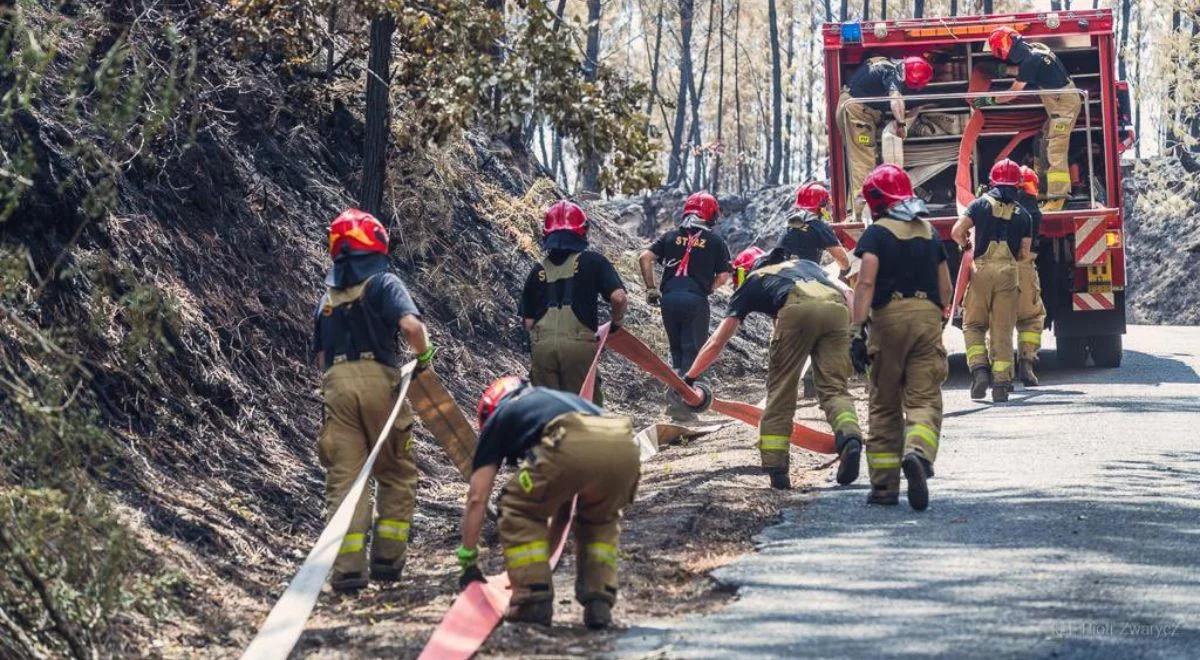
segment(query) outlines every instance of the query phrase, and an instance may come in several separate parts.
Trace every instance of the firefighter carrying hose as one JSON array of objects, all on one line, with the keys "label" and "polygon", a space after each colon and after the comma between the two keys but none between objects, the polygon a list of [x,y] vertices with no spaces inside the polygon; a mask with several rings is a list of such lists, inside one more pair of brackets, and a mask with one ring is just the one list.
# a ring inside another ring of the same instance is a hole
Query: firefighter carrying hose
[{"label": "firefighter carrying hose", "polygon": [[[988,38],[988,44],[994,56],[1000,60],[1002,72],[1017,77],[1010,90],[1063,90],[1062,92],[1042,94],[1040,98],[1048,117],[1043,129],[1042,143],[1045,159],[1046,200],[1042,206],[1042,211],[1057,211],[1062,209],[1071,192],[1071,183],[1068,157],[1071,135],[1081,110],[1082,99],[1066,68],[1055,53],[1047,45],[1027,41],[1012,27],[1001,27],[993,31]],[[981,97],[971,101],[977,107],[1006,103],[1016,97]]]},{"label": "firefighter carrying hose", "polygon": [[1012,387],[1013,332],[1015,328],[1019,295],[1018,262],[1030,260],[1032,220],[1020,204],[1018,197],[1022,177],[1019,165],[1007,158],[994,164],[990,173],[991,190],[969,204],[952,229],[952,238],[964,249],[971,249],[967,234],[971,228],[975,227],[974,268],[965,296],[963,323],[967,362],[972,374],[971,399],[982,399],[990,383],[993,402],[1005,402]]},{"label": "firefighter carrying hose", "polygon": [[789,450],[799,381],[806,358],[812,358],[819,403],[834,432],[840,463],[836,480],[841,484],[850,484],[857,478],[863,438],[848,385],[852,370],[849,353],[849,312],[845,298],[848,288],[831,278],[813,261],[786,258],[786,254],[779,248],[767,254],[755,246],[740,253],[734,261],[736,290],[730,302],[728,315],[705,344],[684,378],[691,386],[717,358],[749,313],[759,312],[775,319],[769,354],[766,406],[760,424],[760,450],[763,467],[773,488],[790,489]]},{"label": "firefighter carrying hose", "polygon": [[[661,311],[670,349],[672,368],[681,375],[693,362],[709,331],[710,318],[709,295],[730,280],[732,269],[728,247],[724,240],[711,230],[720,213],[718,199],[706,192],[699,192],[689,196],[684,205],[682,222],[678,228],[665,233],[640,255],[640,269],[646,288],[647,303],[661,305]],[[675,419],[683,421],[695,419],[695,414],[670,390],[668,412]],[[655,286],[654,261],[664,264],[661,286]]]},{"label": "firefighter carrying hose", "polygon": [[[380,221],[359,209],[347,209],[329,227],[329,250],[334,262],[325,282],[328,287],[315,311],[313,348],[324,371],[322,382],[324,413],[317,454],[326,471],[326,504],[330,517],[345,498],[385,425],[394,406],[401,373],[396,333],[398,328],[410,348],[418,353],[419,368],[427,368],[435,353],[418,310],[400,278],[388,271],[388,234]],[[331,585],[335,591],[350,592],[364,588],[370,579],[386,582],[398,581],[403,570],[413,511],[417,470],[411,455],[413,413],[406,401],[372,471],[378,493],[373,535],[367,544],[373,516],[370,492],[364,492],[356,506],[352,521],[334,564]],[[367,554],[370,545],[369,578]]]},{"label": "firefighter carrying hose", "polygon": [[[578,392],[582,386],[596,351],[597,341],[595,336],[598,326],[598,297],[608,301],[611,307],[612,331],[618,331],[627,307],[627,296],[621,280],[613,265],[603,256],[587,249],[588,220],[583,210],[575,204],[564,200],[553,205],[544,213],[543,244],[546,253],[542,262],[533,268],[525,283],[520,310],[526,328],[531,334],[532,361],[530,378],[534,385],[570,392]],[[600,383],[597,377],[596,400],[602,402]]]},{"label": "firefighter carrying hose", "polygon": [[608,416],[598,407],[574,394],[533,386],[516,376],[505,376],[492,383],[483,394],[477,407],[481,429],[462,524],[462,543],[456,553],[462,572],[459,586],[466,587],[470,581],[485,579],[477,565],[480,533],[486,513],[485,508],[502,461],[518,465],[518,473],[504,486],[500,501],[499,533],[513,594],[507,620],[551,625],[554,605],[553,583],[549,560],[553,551],[547,521],[578,496],[575,523],[577,562],[576,598],[584,607],[584,624],[593,630],[611,625],[611,609],[617,597],[617,564],[621,512],[633,499],[640,476],[640,460],[629,417]]},{"label": "firefighter carrying hose", "polygon": [[[1037,266],[1038,253],[1034,252],[1017,263],[1019,296],[1016,315],[1016,324],[1018,343],[1018,377],[1024,385],[1030,387],[1038,385],[1038,380],[1034,368],[1037,363],[1046,314],[1041,295],[1040,279]],[[1040,227],[1042,215],[1037,203],[1039,180],[1037,173],[1029,167],[1021,166],[1022,184],[1018,192],[1018,201],[1031,217],[1031,246],[1037,246],[1040,240]]]},{"label": "firefighter carrying hose", "polygon": [[839,267],[843,279],[849,273],[850,267],[849,257],[827,222],[830,216],[830,195],[826,187],[817,181],[800,185],[796,193],[795,212],[787,218],[787,229],[777,245],[791,257],[808,260],[820,264],[822,252],[827,251]]},{"label": "firefighter carrying hose", "polygon": [[[908,502],[914,510],[925,510],[929,500],[927,482],[938,451],[943,413],[942,386],[948,374],[947,354],[942,342],[943,318],[953,294],[942,241],[924,217],[928,213],[924,201],[914,195],[910,179],[902,169],[888,163],[873,170],[861,190],[875,220],[862,234],[854,253],[862,260],[854,297],[851,353],[857,370],[870,374],[870,429],[866,450],[872,488],[868,504],[897,505],[901,471],[907,481]],[[862,329],[869,319],[869,339]]]},{"label": "firefighter carrying hose", "polygon": [[[863,182],[878,162],[877,137],[883,123],[884,111],[890,109],[896,123],[897,135],[904,139],[906,132],[905,93],[922,90],[933,78],[933,68],[924,57],[912,56],[899,60],[882,57],[870,57],[851,76],[840,97],[839,104],[843,109],[841,130],[846,144],[849,170],[848,197],[852,198],[853,220],[857,221],[865,204],[859,193]],[[855,98],[890,97],[890,102],[858,102]]]}]

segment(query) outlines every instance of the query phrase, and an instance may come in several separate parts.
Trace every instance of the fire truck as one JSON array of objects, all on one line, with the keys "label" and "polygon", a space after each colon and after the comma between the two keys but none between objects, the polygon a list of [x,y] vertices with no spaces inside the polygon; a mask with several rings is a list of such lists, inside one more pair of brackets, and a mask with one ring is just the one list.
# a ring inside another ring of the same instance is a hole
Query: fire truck
[{"label": "fire truck", "polygon": [[[823,31],[826,100],[829,129],[829,170],[836,231],[846,248],[852,249],[869,219],[849,217],[852,198],[859,191],[848,191],[848,168],[842,127],[845,108],[839,97],[846,81],[867,58],[923,56],[934,65],[934,79],[925,89],[904,96],[907,110],[918,109],[901,143],[903,165],[931,210],[931,220],[946,245],[952,273],[957,275],[962,254],[949,235],[963,203],[965,185],[967,202],[985,188],[992,163],[1004,156],[1040,169],[1045,190],[1044,161],[1039,162],[1041,127],[1047,116],[1036,91],[1026,91],[1006,104],[973,110],[969,99],[1001,93],[1012,85],[1012,77],[981,79],[975,72],[997,62],[986,46],[986,38],[996,27],[1011,26],[1028,40],[1048,45],[1065,65],[1082,97],[1082,110],[1071,135],[1069,158],[1073,192],[1060,211],[1046,212],[1034,245],[1049,329],[1055,333],[1059,364],[1082,368],[1089,358],[1098,367],[1119,367],[1126,324],[1121,154],[1134,143],[1128,84],[1116,79],[1113,13],[1108,9],[824,24]],[[889,144],[885,133],[875,144]],[[973,113],[981,113],[982,121],[971,120]]]}]

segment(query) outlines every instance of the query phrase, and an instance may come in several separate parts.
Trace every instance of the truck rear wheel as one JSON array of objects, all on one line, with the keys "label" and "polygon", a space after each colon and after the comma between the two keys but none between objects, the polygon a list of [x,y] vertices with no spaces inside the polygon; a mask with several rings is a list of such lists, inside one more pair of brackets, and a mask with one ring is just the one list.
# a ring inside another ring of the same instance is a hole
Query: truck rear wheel
[{"label": "truck rear wheel", "polygon": [[1059,366],[1067,368],[1082,368],[1086,365],[1087,351],[1087,339],[1082,337],[1060,337],[1056,339],[1057,349],[1057,355]]},{"label": "truck rear wheel", "polygon": [[1092,358],[1096,366],[1102,368],[1118,368],[1121,364],[1123,351],[1121,335],[1104,335],[1091,337],[1089,341]]}]

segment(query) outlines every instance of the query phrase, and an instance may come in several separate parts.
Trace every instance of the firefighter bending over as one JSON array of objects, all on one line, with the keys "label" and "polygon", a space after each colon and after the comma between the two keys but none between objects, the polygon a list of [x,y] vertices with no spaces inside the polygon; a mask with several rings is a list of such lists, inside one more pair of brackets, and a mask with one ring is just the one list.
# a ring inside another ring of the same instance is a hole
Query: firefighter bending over
[{"label": "firefighter bending over", "polygon": [[[858,221],[865,203],[859,193],[864,180],[878,162],[878,133],[882,127],[885,110],[890,110],[897,126],[897,135],[904,139],[906,132],[906,121],[904,94],[922,90],[933,77],[932,65],[922,57],[914,56],[898,60],[882,57],[870,57],[851,76],[840,97],[839,106],[844,109],[840,118],[842,135],[846,145],[849,173],[847,198],[852,198],[852,221]],[[890,102],[859,102],[856,98],[890,97]]]},{"label": "firefighter bending over", "polygon": [[841,276],[845,278],[851,268],[849,258],[828,223],[830,215],[830,195],[826,187],[817,181],[800,185],[796,193],[795,210],[787,219],[787,229],[781,238],[777,247],[782,248],[788,256],[820,263],[822,253],[827,251],[839,267]]},{"label": "firefighter bending over", "polygon": [[[943,319],[953,295],[943,243],[924,216],[928,213],[924,202],[914,195],[910,179],[902,169],[886,163],[872,172],[861,189],[874,220],[861,237],[854,252],[862,261],[854,296],[852,355],[858,371],[867,371],[870,382],[870,428],[866,451],[872,489],[868,498],[868,504],[897,505],[901,471],[905,475],[909,505],[916,510],[924,510],[930,501],[926,479],[933,475],[933,467],[938,451],[943,414],[942,386],[948,374],[947,354],[942,342]],[[870,320],[869,338],[862,328]]]},{"label": "firefighter bending over", "polygon": [[[1043,128],[1042,142],[1045,158],[1046,200],[1041,209],[1045,211],[1057,211],[1062,209],[1071,192],[1071,182],[1068,158],[1071,134],[1081,110],[1082,98],[1065,67],[1055,53],[1045,44],[1026,41],[1014,28],[1002,27],[993,31],[987,40],[993,55],[1002,62],[1001,68],[1004,73],[1017,76],[1010,91],[1033,90],[1062,90],[1061,92],[1042,94],[1040,98],[1048,116]],[[972,102],[978,107],[1006,103],[1016,97],[980,97]]]},{"label": "firefighter bending over", "polygon": [[1013,341],[1019,297],[1019,282],[1017,262],[1030,259],[1032,220],[1019,203],[1018,195],[1022,177],[1019,164],[1004,158],[993,166],[990,173],[992,189],[969,204],[952,229],[951,236],[964,250],[971,249],[967,234],[971,228],[975,228],[974,268],[964,299],[963,329],[967,361],[972,374],[971,399],[982,399],[990,383],[994,402],[1006,402],[1012,389],[1013,367]]},{"label": "firefighter bending over", "polygon": [[[1025,386],[1030,387],[1039,385],[1035,371],[1046,314],[1041,295],[1041,286],[1037,265],[1038,253],[1033,252],[1017,262],[1019,298],[1016,313],[1016,324],[1018,344],[1018,376]],[[1018,202],[1031,218],[1031,249],[1039,244],[1042,215],[1037,203],[1039,180],[1037,173],[1029,167],[1021,166],[1022,184],[1018,192]]]},{"label": "firefighter bending over", "polygon": [[[582,209],[574,203],[563,200],[550,207],[544,216],[543,245],[546,253],[542,262],[533,268],[525,283],[521,301],[521,312],[525,326],[531,335],[532,360],[530,378],[534,385],[575,393],[582,387],[597,348],[598,298],[604,298],[611,306],[612,331],[618,331],[626,310],[627,298],[622,281],[612,264],[601,254],[587,249],[588,220]],[[602,402],[601,384],[597,376],[595,401]]]},{"label": "firefighter bending over", "polygon": [[[680,376],[691,365],[709,332],[710,318],[709,295],[730,280],[732,269],[728,247],[724,240],[711,230],[720,213],[717,198],[706,192],[697,192],[685,201],[682,222],[678,228],[665,233],[640,255],[640,269],[646,288],[647,303],[661,305],[662,317],[669,343],[672,367]],[[695,414],[669,389],[668,413],[678,421],[695,420]],[[656,260],[664,265],[661,286],[655,285],[653,264]]]},{"label": "firefighter bending over", "polygon": [[854,403],[847,386],[852,370],[849,354],[849,313],[845,296],[849,289],[832,279],[813,261],[786,258],[784,251],[777,249],[768,254],[753,246],[739,254],[734,262],[736,290],[730,302],[728,315],[707,341],[684,378],[690,386],[717,358],[749,313],[759,312],[775,319],[770,347],[767,380],[767,401],[759,427],[761,463],[774,489],[790,489],[789,452],[800,375],[806,359],[811,357],[819,403],[833,429],[840,460],[837,476],[839,484],[851,484],[858,476],[862,437]]},{"label": "firefighter bending over", "polygon": [[481,396],[478,411],[481,428],[462,525],[462,543],[456,553],[461,568],[460,585],[465,588],[471,581],[484,579],[478,565],[478,545],[487,502],[502,461],[519,465],[517,474],[504,486],[500,502],[499,533],[513,596],[506,618],[510,621],[551,625],[554,601],[550,556],[553,551],[547,521],[578,496],[574,528],[577,554],[576,598],[584,607],[583,623],[593,630],[611,625],[611,609],[617,597],[617,560],[622,510],[633,500],[640,475],[640,460],[629,417],[605,416],[601,409],[576,395],[534,386],[516,376],[505,376],[492,383]]},{"label": "firefighter bending over", "polygon": [[[388,233],[376,218],[358,209],[349,209],[334,220],[329,229],[329,249],[334,262],[325,282],[328,287],[315,312],[313,347],[324,370],[322,381],[324,413],[317,454],[326,471],[326,503],[331,517],[350,489],[384,427],[395,404],[400,362],[396,333],[398,328],[411,349],[418,353],[419,369],[430,365],[434,352],[418,310],[400,278],[388,271]],[[386,582],[398,581],[403,570],[413,511],[417,470],[411,455],[413,412],[406,401],[372,469],[378,494],[373,536],[368,538],[374,516],[369,488],[360,498],[333,568],[331,585],[335,591],[352,592],[367,586],[368,578]],[[369,578],[367,557],[368,544],[370,548]]]}]

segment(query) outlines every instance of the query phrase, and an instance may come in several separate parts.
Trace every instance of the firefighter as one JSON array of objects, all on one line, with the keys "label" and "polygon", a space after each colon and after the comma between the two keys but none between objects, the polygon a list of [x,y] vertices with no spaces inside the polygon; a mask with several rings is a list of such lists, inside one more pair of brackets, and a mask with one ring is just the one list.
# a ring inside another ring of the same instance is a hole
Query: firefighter
[{"label": "firefighter", "polygon": [[[877,163],[877,137],[883,121],[884,111],[890,109],[896,124],[897,135],[903,139],[906,133],[905,94],[923,89],[933,77],[932,65],[923,57],[911,56],[901,60],[884,57],[871,57],[852,74],[839,99],[839,105],[844,108],[842,118],[842,133],[846,146],[849,170],[848,197],[853,197],[853,221],[861,216],[864,202],[858,194],[864,180]],[[890,97],[890,102],[858,102],[855,98]]]},{"label": "firefighter", "polygon": [[[587,249],[588,220],[579,205],[564,200],[552,205],[544,215],[543,244],[546,253],[542,262],[533,268],[526,281],[521,300],[521,311],[526,329],[530,332],[532,360],[530,379],[536,385],[574,393],[580,390],[596,351],[597,343],[595,335],[598,328],[598,299],[602,298],[610,304],[612,331],[618,331],[627,307],[627,297],[622,281],[612,264],[601,254]],[[602,402],[600,382],[596,380],[596,401]]]},{"label": "firefighter", "polygon": [[[1046,314],[1041,295],[1040,279],[1037,265],[1038,253],[1034,252],[1017,263],[1019,296],[1016,317],[1016,324],[1018,344],[1018,376],[1024,385],[1030,387],[1038,385],[1038,380],[1034,368],[1037,363]],[[1021,165],[1022,185],[1018,193],[1018,202],[1029,214],[1031,221],[1031,246],[1037,246],[1040,240],[1040,227],[1042,215],[1037,203],[1040,182],[1036,170]]]},{"label": "firefighter", "polygon": [[553,551],[546,521],[577,498],[575,522],[577,561],[576,598],[584,607],[584,624],[594,630],[611,625],[611,609],[617,597],[617,563],[621,512],[633,499],[640,475],[640,460],[629,417],[608,416],[598,407],[576,395],[534,386],[516,376],[505,376],[492,383],[481,396],[478,408],[480,431],[462,524],[462,542],[456,553],[462,572],[459,586],[466,587],[470,581],[484,579],[478,567],[478,545],[487,502],[502,461],[519,466],[517,474],[503,487],[500,503],[499,533],[513,597],[506,618],[510,621],[551,625],[554,601],[550,556]]},{"label": "firefighter", "polygon": [[[411,349],[418,353],[419,368],[428,367],[435,352],[418,310],[400,277],[388,271],[388,234],[377,218],[357,209],[347,209],[330,224],[328,246],[334,263],[325,281],[327,288],[315,311],[313,348],[324,371],[322,382],[324,411],[317,456],[326,470],[326,499],[328,515],[332,516],[352,486],[394,408],[400,361],[396,335],[398,329]],[[362,494],[334,565],[331,586],[338,592],[354,592],[366,586],[369,579],[385,582],[398,581],[403,569],[413,511],[417,470],[411,455],[413,412],[406,401],[372,469],[378,495],[373,537],[367,544],[373,516],[370,492]],[[367,554],[370,545],[369,578]]]},{"label": "firefighter", "polygon": [[[1055,53],[1047,45],[1027,41],[1014,29],[1008,26],[995,29],[989,36],[988,44],[994,56],[1001,61],[1000,69],[1005,73],[1017,77],[1010,89],[1015,92],[1023,90],[1063,90],[1059,92],[1041,94],[1040,98],[1048,116],[1043,128],[1042,146],[1045,158],[1046,201],[1042,205],[1043,211],[1056,211],[1062,209],[1071,192],[1071,182],[1068,157],[1071,135],[1081,110],[1082,100],[1067,70]],[[972,102],[976,107],[1007,103],[1016,97],[988,97],[975,98]]]},{"label": "firefighter", "polygon": [[[720,213],[718,199],[706,192],[699,192],[689,196],[684,205],[682,222],[678,228],[665,233],[640,255],[640,269],[646,288],[647,303],[661,305],[661,312],[669,343],[672,367],[681,375],[690,366],[709,331],[710,318],[709,295],[729,281],[732,269],[729,250],[724,240],[711,230]],[[682,421],[694,419],[694,415],[671,390],[668,411],[673,418]],[[661,285],[655,286],[654,261],[664,264]]]},{"label": "firefighter", "polygon": [[[938,450],[943,414],[942,386],[948,374],[947,354],[942,342],[943,319],[952,296],[950,276],[942,241],[924,216],[928,213],[924,201],[914,195],[909,177],[901,168],[886,163],[871,172],[861,189],[874,221],[861,236],[854,253],[862,259],[855,291],[851,349],[856,369],[869,372],[870,394],[867,460],[872,487],[868,504],[897,505],[901,471],[906,479],[909,505],[915,510],[925,510],[929,500],[926,478],[931,477]],[[869,338],[863,327],[870,320]]]},{"label": "firefighter", "polygon": [[800,185],[796,193],[795,210],[787,220],[787,229],[777,245],[790,256],[820,263],[822,252],[828,252],[839,267],[841,276],[844,280],[850,269],[849,257],[827,222],[830,216],[830,195],[826,187],[817,181]]},{"label": "firefighter", "polygon": [[967,231],[975,227],[974,268],[965,296],[963,324],[967,361],[972,374],[971,398],[982,399],[990,383],[993,402],[1005,402],[1012,387],[1013,333],[1016,325],[1019,285],[1017,263],[1030,258],[1032,220],[1019,203],[1018,195],[1021,182],[1020,166],[1007,158],[994,163],[990,173],[992,189],[969,204],[952,229],[951,236],[964,250],[971,249]]},{"label": "firefighter", "polygon": [[729,304],[728,315],[709,338],[684,378],[691,386],[715,360],[749,314],[759,312],[775,319],[769,354],[766,407],[759,426],[761,462],[773,489],[790,489],[789,450],[800,375],[806,359],[812,360],[819,403],[835,434],[837,451],[841,457],[836,480],[841,484],[851,484],[858,476],[862,437],[854,403],[847,387],[852,368],[849,356],[849,312],[845,297],[849,290],[835,278],[831,280],[817,264],[809,260],[787,259],[784,250],[776,249],[768,254],[755,246],[742,251],[734,261],[736,290]]}]

